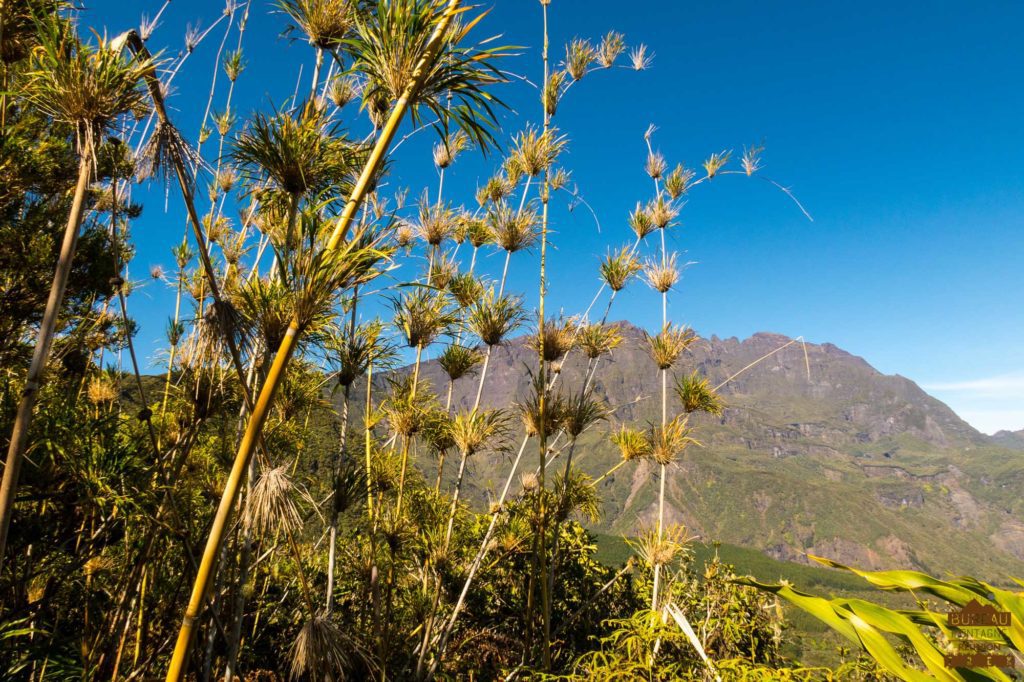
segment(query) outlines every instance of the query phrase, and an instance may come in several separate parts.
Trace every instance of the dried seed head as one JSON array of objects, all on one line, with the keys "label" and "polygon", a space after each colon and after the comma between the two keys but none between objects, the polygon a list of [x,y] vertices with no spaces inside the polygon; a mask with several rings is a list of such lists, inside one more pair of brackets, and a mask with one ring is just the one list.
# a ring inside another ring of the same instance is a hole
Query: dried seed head
[{"label": "dried seed head", "polygon": [[495,175],[488,179],[484,186],[479,188],[476,193],[476,198],[478,205],[482,207],[489,203],[497,203],[501,202],[511,195],[513,189],[513,185],[505,176],[499,175]]},{"label": "dried seed head", "polygon": [[114,382],[112,378],[104,373],[92,378],[89,383],[87,392],[90,402],[98,406],[105,405],[113,402],[117,397],[117,390]]},{"label": "dried seed head", "polygon": [[394,235],[396,243],[399,247],[403,248],[410,247],[416,236],[416,228],[412,225],[405,221],[400,221],[396,227]]},{"label": "dried seed head", "polygon": [[578,343],[589,359],[595,359],[610,352],[621,344],[623,338],[618,327],[595,323],[581,327],[578,334]]},{"label": "dried seed head", "polygon": [[346,679],[345,670],[349,664],[346,652],[346,639],[341,631],[325,616],[315,616],[303,625],[290,650],[291,663],[290,676],[292,680],[305,679],[307,674],[325,682],[341,682]]},{"label": "dried seed head", "polygon": [[678,217],[679,209],[659,195],[659,197],[648,204],[647,211],[653,224],[660,229],[665,229],[673,224],[673,221]]},{"label": "dried seed head", "polygon": [[574,318],[566,318],[564,319],[546,320],[542,331],[537,332],[531,337],[530,344],[534,350],[543,353],[543,359],[547,362],[556,362],[562,359],[575,344],[578,321]]},{"label": "dried seed head", "polygon": [[460,153],[468,149],[470,145],[469,137],[462,131],[460,130],[453,134],[450,134],[442,140],[435,144],[433,148],[433,159],[436,166],[441,169],[446,169],[451,165]]},{"label": "dried seed head", "polygon": [[518,134],[514,139],[514,147],[512,153],[515,162],[524,173],[532,177],[537,176],[553,165],[559,155],[565,148],[567,141],[566,137],[558,134],[557,129],[551,128],[545,131],[541,131],[534,126],[528,126],[525,131]]},{"label": "dried seed head", "polygon": [[678,282],[680,275],[677,265],[677,257],[674,252],[666,258],[659,260],[656,259],[647,261],[644,266],[644,271],[650,286],[660,293],[665,293],[671,289]]},{"label": "dried seed head", "polygon": [[441,289],[447,289],[452,281],[458,274],[458,265],[457,261],[446,255],[443,254],[435,259],[428,274],[428,280],[430,285]]},{"label": "dried seed head", "polygon": [[549,176],[549,184],[552,191],[557,191],[566,187],[570,181],[571,173],[563,168],[558,168]]},{"label": "dried seed head", "polygon": [[264,471],[254,484],[242,518],[243,525],[246,529],[256,531],[257,535],[265,536],[280,533],[295,532],[302,524],[302,519],[294,498],[298,491],[291,482],[287,464]]},{"label": "dried seed head", "polygon": [[764,149],[764,144],[749,147],[745,147],[741,161],[743,167],[746,174],[750,176],[762,168],[761,155]]},{"label": "dried seed head", "polygon": [[506,202],[502,201],[496,204],[488,211],[487,222],[490,229],[491,240],[501,248],[511,254],[532,247],[538,238],[538,223],[536,211],[527,206],[521,211],[516,210]]},{"label": "dried seed head", "polygon": [[223,168],[216,174],[216,182],[222,193],[228,193],[233,189],[238,179],[237,173],[232,168]]},{"label": "dried seed head", "polygon": [[455,275],[446,286],[460,307],[467,308],[480,299],[485,293],[485,288],[482,282],[468,272]]},{"label": "dried seed head", "polygon": [[563,63],[566,71],[571,78],[575,81],[581,80],[597,57],[597,53],[590,41],[576,38],[572,40],[566,47],[566,57]]},{"label": "dried seed head", "polygon": [[648,54],[648,49],[646,45],[642,44],[637,47],[632,49],[630,53],[630,57],[631,67],[635,70],[640,71],[649,68],[653,59],[653,53]]},{"label": "dried seed head", "polygon": [[361,95],[361,89],[358,82],[353,78],[349,76],[338,76],[333,81],[329,93],[331,100],[337,108],[341,109]]},{"label": "dried seed head", "polygon": [[498,297],[492,289],[465,310],[465,324],[470,331],[481,339],[483,343],[489,346],[494,346],[503,342],[505,338],[523,322],[525,315],[520,298],[506,294]]},{"label": "dried seed head", "polygon": [[430,204],[425,192],[420,202],[418,222],[415,227],[420,238],[431,246],[439,246],[452,234],[455,228],[457,215],[451,208],[443,204]]},{"label": "dried seed head", "polygon": [[727,163],[731,156],[731,151],[723,151],[711,154],[703,164],[708,179],[713,178]]},{"label": "dried seed head", "polygon": [[617,59],[625,49],[624,36],[619,32],[611,31],[605,35],[597,49],[597,54],[596,59],[603,68],[611,68]]},{"label": "dried seed head", "polygon": [[650,177],[656,180],[662,177],[667,168],[667,163],[663,155],[659,152],[649,152],[645,166],[645,170]]}]

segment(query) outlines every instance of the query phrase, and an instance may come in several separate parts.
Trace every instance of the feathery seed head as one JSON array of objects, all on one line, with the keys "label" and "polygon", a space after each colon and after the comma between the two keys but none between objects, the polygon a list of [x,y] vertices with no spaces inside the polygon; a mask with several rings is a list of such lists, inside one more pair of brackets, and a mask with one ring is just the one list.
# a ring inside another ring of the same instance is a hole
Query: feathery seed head
[{"label": "feathery seed head", "polygon": [[696,371],[691,374],[676,378],[676,392],[686,413],[702,412],[714,415],[720,415],[724,407],[721,398],[710,386],[708,379],[700,377]]},{"label": "feathery seed head", "polygon": [[565,81],[567,75],[565,71],[561,70],[554,70],[549,75],[542,92],[542,104],[548,116],[552,117],[556,115],[559,102],[563,91],[562,87]]},{"label": "feathery seed head", "polygon": [[656,180],[661,178],[667,169],[667,163],[663,155],[659,152],[650,152],[645,163],[645,170],[650,177]]},{"label": "feathery seed head", "polygon": [[485,448],[493,448],[497,442],[501,440],[506,433],[507,419],[500,410],[474,410],[456,413],[451,422],[451,436],[455,446],[462,455],[469,456],[475,454]]},{"label": "feathery seed head", "polygon": [[574,38],[566,47],[566,55],[563,65],[567,73],[574,81],[578,81],[582,79],[591,65],[597,58],[597,52],[589,40]]},{"label": "feathery seed head", "polygon": [[324,344],[330,364],[337,367],[337,377],[339,385],[346,387],[352,386],[356,380],[365,375],[371,365],[378,368],[390,366],[396,355],[395,348],[383,337],[384,325],[379,319],[356,326],[350,335],[347,331],[328,335]]},{"label": "feathery seed head", "polygon": [[557,191],[566,187],[570,181],[571,177],[571,173],[565,169],[560,167],[550,174],[549,181],[550,189],[553,191]]},{"label": "feathery seed head", "polygon": [[286,33],[300,31],[305,34],[310,44],[322,50],[336,50],[348,36],[354,25],[357,4],[351,0],[277,0],[277,7],[289,16],[294,23],[286,29]]},{"label": "feathery seed head", "polygon": [[628,221],[629,226],[640,241],[653,232],[656,228],[648,208],[637,202],[635,209],[630,213]]},{"label": "feathery seed head", "polygon": [[536,177],[553,165],[559,155],[565,148],[567,141],[566,137],[558,134],[557,130],[553,128],[543,131],[531,125],[514,137],[512,154],[515,162],[524,173],[532,177]]},{"label": "feathery seed head", "polygon": [[624,35],[614,31],[609,31],[603,38],[597,49],[596,59],[603,68],[611,68],[617,59],[625,49]]},{"label": "feathery seed head", "polygon": [[416,229],[421,239],[431,246],[438,246],[451,236],[456,224],[456,213],[449,207],[443,203],[430,204],[425,191],[419,205],[419,214]]},{"label": "feathery seed head", "polygon": [[527,436],[537,436],[543,427],[546,436],[551,436],[560,428],[565,402],[561,395],[548,395],[545,401],[544,418],[541,420],[539,395],[541,390],[539,382],[539,377],[534,377],[532,390],[526,399],[517,404],[523,426]]},{"label": "feathery seed head", "polygon": [[639,71],[645,70],[651,66],[654,54],[648,52],[647,45],[641,44],[630,51],[630,58],[631,66],[634,70]]},{"label": "feathery seed head", "polygon": [[468,329],[474,334],[480,338],[485,345],[494,346],[499,344],[524,321],[525,315],[520,298],[507,294],[498,297],[492,288],[481,298],[469,306],[466,311],[465,322]]},{"label": "feathery seed head", "polygon": [[294,495],[297,491],[290,479],[287,465],[263,471],[254,485],[243,515],[242,521],[245,528],[265,537],[270,535],[294,532],[302,526],[302,518],[294,499]]},{"label": "feathery seed head", "polygon": [[665,177],[664,187],[670,198],[675,200],[682,196],[688,189],[691,182],[695,176],[694,171],[686,168],[681,164],[677,164],[673,170]]},{"label": "feathery seed head", "polygon": [[225,194],[230,193],[238,179],[238,175],[233,169],[225,167],[220,170],[216,176],[216,182],[221,192]]},{"label": "feathery seed head", "polygon": [[558,362],[566,355],[576,342],[576,335],[579,321],[575,318],[546,319],[542,329],[532,335],[530,345],[535,351],[542,352],[544,361],[551,363]]},{"label": "feathery seed head", "polygon": [[572,440],[576,439],[589,427],[597,422],[607,419],[610,414],[610,410],[607,404],[595,397],[592,388],[574,394],[565,400],[562,415],[562,427]]},{"label": "feathery seed head", "polygon": [[623,338],[618,327],[596,323],[584,325],[580,328],[578,334],[578,343],[588,358],[595,359],[610,352],[621,344]]},{"label": "feathery seed head", "polygon": [[632,277],[641,270],[641,265],[630,246],[623,246],[617,251],[608,253],[602,260],[599,267],[600,277],[613,292],[621,291]]},{"label": "feathery seed head", "polygon": [[645,262],[644,267],[644,272],[650,286],[660,293],[665,293],[671,289],[678,282],[680,275],[677,265],[677,255],[673,253],[666,258],[660,259],[652,259]]},{"label": "feathery seed head", "polygon": [[696,335],[689,327],[667,324],[657,335],[651,336],[645,332],[645,337],[650,355],[659,369],[666,370],[672,367],[684,351],[698,339]]},{"label": "feathery seed head", "polygon": [[706,172],[706,177],[709,179],[714,177],[728,162],[731,156],[731,150],[713,153],[704,161],[703,166]]},{"label": "feathery seed head", "polygon": [[339,76],[334,78],[330,87],[329,94],[331,100],[338,109],[342,109],[348,104],[361,96],[361,88],[358,82],[353,78],[349,76]]},{"label": "feathery seed head", "polygon": [[498,174],[488,179],[484,186],[479,188],[476,193],[476,199],[479,206],[482,207],[489,203],[498,203],[503,201],[510,196],[514,188],[508,178],[503,175]]},{"label": "feathery seed head", "polygon": [[447,284],[447,288],[455,300],[459,307],[466,308],[470,306],[481,298],[485,292],[485,288],[482,282],[469,272],[456,274]]},{"label": "feathery seed head", "polygon": [[521,211],[517,210],[504,201],[494,204],[488,211],[487,222],[490,229],[492,241],[502,249],[510,253],[514,253],[532,247],[536,241],[539,235],[538,221],[536,212],[528,206]]},{"label": "feathery seed head", "polygon": [[435,144],[433,148],[433,159],[436,166],[441,169],[446,169],[452,164],[459,154],[466,150],[470,147],[470,142],[468,136],[460,130],[448,135],[445,138]]},{"label": "feathery seed head", "polygon": [[445,294],[421,288],[417,288],[392,302],[395,311],[394,324],[402,333],[408,347],[426,346],[432,343],[453,324],[454,319],[448,308],[449,303]]},{"label": "feathery seed head", "polygon": [[680,415],[669,421],[663,426],[659,424],[650,425],[647,436],[651,447],[651,456],[658,464],[667,465],[675,461],[689,445],[699,445],[701,444],[691,437],[692,430],[687,425],[687,416]]},{"label": "feathery seed head", "polygon": [[440,289],[448,289],[451,283],[458,274],[458,262],[453,258],[445,254],[441,254],[435,258],[430,268],[428,275],[430,285]]},{"label": "feathery seed head", "polygon": [[394,230],[395,243],[401,248],[406,248],[411,247],[417,232],[417,228],[408,222],[403,220],[398,222]]},{"label": "feathery seed head", "polygon": [[453,343],[446,348],[438,358],[438,363],[452,383],[463,377],[474,373],[484,358],[481,353],[475,349]]},{"label": "feathery seed head", "polygon": [[117,390],[114,381],[110,375],[104,372],[95,377],[90,380],[87,391],[88,397],[91,403],[98,406],[112,403],[117,397]]},{"label": "feathery seed head", "polygon": [[643,431],[630,428],[622,424],[619,429],[611,434],[611,441],[619,450],[621,457],[624,461],[630,461],[647,458],[651,455],[651,446]]},{"label": "feathery seed head", "polygon": [[652,223],[659,229],[665,229],[673,224],[679,213],[679,209],[670,202],[660,196],[656,199],[651,201],[647,207],[647,212],[650,217]]},{"label": "feathery seed head", "polygon": [[742,165],[746,174],[750,176],[762,168],[761,155],[764,150],[764,144],[745,147],[741,160]]}]

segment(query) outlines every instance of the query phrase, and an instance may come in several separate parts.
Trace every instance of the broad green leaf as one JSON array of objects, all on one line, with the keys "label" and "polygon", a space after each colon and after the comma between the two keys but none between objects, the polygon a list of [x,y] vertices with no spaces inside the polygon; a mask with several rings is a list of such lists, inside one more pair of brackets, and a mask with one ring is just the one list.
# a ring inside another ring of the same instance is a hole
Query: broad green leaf
[{"label": "broad green leaf", "polygon": [[[878,664],[907,682],[927,682],[935,678],[925,673],[907,666],[897,652],[881,633],[862,618],[851,611],[847,611],[849,623],[854,627],[862,645],[867,652]],[[836,609],[837,613],[846,609]]]},{"label": "broad green leaf", "polygon": [[902,636],[910,642],[927,668],[939,680],[950,682],[962,682],[964,678],[944,665],[943,654],[921,630],[910,619],[898,612],[860,599],[835,600],[877,629]]},{"label": "broad green leaf", "polygon": [[814,616],[825,623],[855,644],[860,644],[860,640],[855,630],[848,621],[838,615],[829,600],[798,591],[786,584],[776,585],[771,585],[760,583],[751,579],[738,579],[736,583],[750,586],[763,591],[770,592],[785,599],[802,610]]},{"label": "broad green leaf", "polygon": [[920,572],[908,570],[866,571],[849,567],[829,559],[812,555],[807,555],[812,559],[824,565],[854,573],[881,589],[903,591],[923,591],[939,597],[947,601],[961,606],[978,597],[977,593],[958,584],[942,581]]}]

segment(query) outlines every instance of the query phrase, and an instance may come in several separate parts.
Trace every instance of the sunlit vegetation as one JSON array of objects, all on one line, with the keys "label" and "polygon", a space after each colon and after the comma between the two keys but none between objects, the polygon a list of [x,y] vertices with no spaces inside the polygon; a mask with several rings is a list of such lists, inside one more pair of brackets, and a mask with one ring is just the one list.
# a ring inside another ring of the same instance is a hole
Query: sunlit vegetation
[{"label": "sunlit vegetation", "polygon": [[[633,171],[646,171],[652,185],[629,215],[615,216],[591,308],[561,315],[547,307],[549,287],[562,286],[550,263],[552,206],[584,201],[567,165],[571,120],[560,126],[559,106],[579,88],[601,88],[602,71],[649,69],[654,52],[615,31],[549,46],[548,22],[572,20],[555,2],[523,3],[535,16],[544,73],[520,74],[519,48],[503,47],[486,13],[451,0],[229,2],[210,28],[188,32],[181,53],[149,45],[159,14],[123,36],[89,32],[89,12],[52,0],[0,2],[0,431],[6,451],[0,500],[0,673],[5,679],[506,679],[875,679],[933,668],[935,634],[912,640],[924,663],[860,639],[828,669],[788,656],[781,602],[797,592],[742,580],[733,566],[715,557],[696,562],[688,529],[665,518],[665,480],[701,443],[694,415],[720,415],[718,388],[685,363],[696,337],[668,306],[684,264],[667,239],[688,201],[705,183],[761,177],[761,147],[711,153],[691,167],[666,160],[650,128]],[[657,420],[629,424],[592,390],[605,360],[623,340],[608,318],[619,291],[646,286],[663,319],[645,340],[659,383]],[[232,99],[246,79],[247,21],[270,8],[288,36],[308,43],[308,68],[293,97],[255,112],[239,111]],[[600,480],[639,461],[649,463],[659,513],[651,525],[637,525],[622,556],[603,563],[588,525],[600,514]],[[160,369],[147,368],[134,349],[133,292],[142,285],[173,290]],[[532,352],[531,390],[503,408],[485,401],[494,350],[521,335]],[[169,213],[158,221],[171,267],[128,275],[138,219],[165,207],[140,203],[143,187],[163,188]],[[437,186],[404,187],[395,148],[411,135],[432,136]],[[173,79],[203,41],[219,44],[206,99],[174,95]],[[595,434],[614,443],[622,458],[602,477],[581,472],[582,436]],[[504,455],[504,474],[481,499],[468,489],[467,472],[475,457]],[[467,186],[445,176],[461,159],[485,152],[494,173]],[[540,257],[536,291],[511,291],[509,275],[528,252]],[[498,116],[509,88],[531,88],[536,110]],[[563,380],[562,366],[573,353],[587,359],[582,380]],[[825,601],[842,633],[859,606]],[[437,359],[447,382],[432,386],[420,372],[427,359]],[[176,111],[204,112],[198,131],[178,128]],[[879,620],[880,637],[904,635]]]}]

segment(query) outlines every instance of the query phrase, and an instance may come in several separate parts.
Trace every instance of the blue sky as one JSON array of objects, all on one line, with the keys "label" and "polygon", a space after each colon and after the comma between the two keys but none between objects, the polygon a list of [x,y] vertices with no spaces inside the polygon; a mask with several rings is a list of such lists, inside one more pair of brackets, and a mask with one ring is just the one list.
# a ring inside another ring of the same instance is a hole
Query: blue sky
[{"label": "blue sky", "polygon": [[[549,8],[553,56],[574,36],[597,38],[610,29],[622,31],[629,45],[646,44],[655,55],[650,70],[594,73],[571,89],[555,120],[571,142],[562,162],[601,222],[600,234],[586,209],[554,209],[553,304],[569,313],[584,310],[596,289],[596,258],[630,238],[624,221],[631,206],[652,196],[652,183],[643,173],[645,129],[656,124],[655,144],[669,161],[697,167],[709,152],[765,141],[765,174],[791,188],[815,218],[813,224],[782,194],[767,184],[738,176],[717,178],[692,194],[671,237],[684,260],[694,261],[671,299],[671,317],[709,335],[744,337],[761,330],[838,344],[883,371],[911,377],[983,431],[1024,428],[1024,276],[1021,269],[1024,241],[1023,93],[1024,41],[1019,40],[1024,4],[1009,2],[915,2],[893,3],[798,2],[632,3],[554,0]],[[277,38],[286,21],[263,0],[255,0],[243,44],[248,67],[238,82],[235,102],[240,116],[284,102],[294,91],[300,65],[305,88],[313,56],[307,44]],[[170,267],[169,245],[180,239],[183,222],[174,196],[157,187],[136,196],[148,206],[133,230],[138,249],[131,273],[141,279],[153,264]],[[478,35],[504,34],[501,42],[524,46],[505,68],[539,81],[540,5],[534,0],[496,0]],[[180,70],[171,103],[180,126],[195,140],[205,100],[224,21],[215,28]],[[132,296],[141,353],[156,367],[174,297],[169,288],[151,281]],[[174,0],[149,42],[171,57],[179,51],[187,24],[209,26],[219,15],[220,3]],[[431,133],[423,131],[398,150],[394,186],[437,187],[430,156]],[[93,1],[82,22],[112,34],[137,25],[141,14],[155,15],[161,3]],[[466,203],[497,161],[473,157],[459,161],[445,183],[448,199]],[[537,92],[520,82],[497,90],[511,107],[501,119],[507,133],[539,119]],[[635,285],[611,314],[650,327],[661,321],[653,292]],[[536,290],[535,257],[514,258],[509,285],[518,292]],[[500,271],[499,257],[483,261],[490,272]],[[222,107],[223,75],[213,108]]]}]

